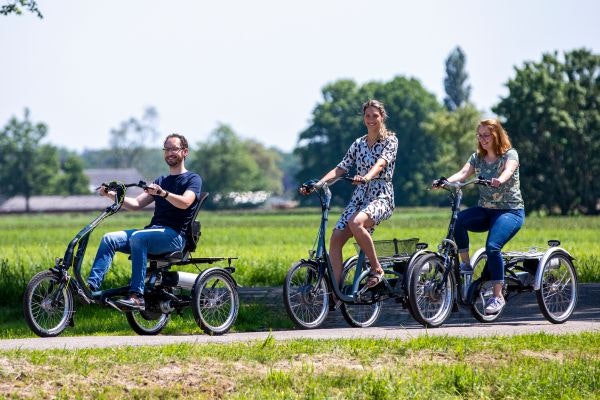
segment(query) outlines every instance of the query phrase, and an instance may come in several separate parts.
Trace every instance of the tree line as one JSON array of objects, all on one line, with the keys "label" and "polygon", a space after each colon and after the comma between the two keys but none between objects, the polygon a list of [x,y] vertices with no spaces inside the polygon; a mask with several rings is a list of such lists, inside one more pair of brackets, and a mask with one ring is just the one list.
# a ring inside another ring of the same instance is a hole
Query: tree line
[{"label": "tree line", "polygon": [[[295,149],[289,155],[255,141],[241,138],[226,124],[218,125],[206,141],[191,144],[188,167],[202,175],[207,189],[213,193],[264,191],[275,194],[292,193],[298,182],[321,176],[341,160],[352,141],[365,133],[360,107],[366,99],[375,98],[383,101],[390,117],[386,125],[397,134],[399,145],[394,182],[397,206],[437,205],[445,199],[426,190],[433,178],[459,170],[476,147],[475,130],[483,115],[469,99],[471,88],[466,70],[466,56],[458,46],[446,59],[445,97],[442,104],[414,78],[398,76],[387,82],[370,82],[360,85],[353,80],[341,79],[323,86],[321,99],[314,107],[310,124],[299,136]],[[595,176],[599,175],[600,117],[599,104],[600,56],[585,49],[578,49],[562,54],[544,53],[540,61],[529,61],[515,68],[515,76],[507,81],[508,94],[492,108],[507,130],[521,158],[521,184],[527,210],[550,214],[598,214],[600,210],[600,188]],[[25,110],[23,119],[12,117],[0,132],[0,196],[20,195],[27,197],[38,194],[76,194],[89,192],[83,168],[136,167],[148,180],[165,172],[160,149],[149,148],[146,144],[161,136],[156,128],[157,110],[148,107],[140,119],[132,117],[110,131],[109,149],[87,150],[80,155],[42,142],[49,128],[43,123],[32,123],[29,110]],[[340,184],[335,190],[333,202],[338,205],[345,204],[353,188]],[[222,197],[213,207],[233,206]],[[476,193],[466,193],[465,202],[474,201]]]}]

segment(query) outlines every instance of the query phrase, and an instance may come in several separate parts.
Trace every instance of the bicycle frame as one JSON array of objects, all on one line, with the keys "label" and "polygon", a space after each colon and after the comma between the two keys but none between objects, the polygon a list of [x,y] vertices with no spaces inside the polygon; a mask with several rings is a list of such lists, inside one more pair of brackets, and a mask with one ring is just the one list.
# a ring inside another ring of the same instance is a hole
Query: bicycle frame
[{"label": "bicycle frame", "polygon": [[458,248],[454,240],[454,234],[462,197],[462,188],[471,184],[488,184],[488,182],[480,178],[475,178],[465,182],[452,182],[444,181],[442,187],[450,192],[451,210],[451,215],[446,236],[439,245],[437,254],[442,257],[444,266],[443,277],[437,284],[437,289],[442,290],[446,283],[450,273],[454,272],[456,276],[456,284],[459,288],[458,293],[460,294],[458,297],[463,304],[469,304],[469,295],[464,296],[462,288],[463,284],[459,278],[459,269]]},{"label": "bicycle frame", "polygon": [[[126,188],[136,186],[144,188],[147,185],[142,180],[135,184],[125,184],[118,182],[112,182],[108,184],[107,190],[114,190],[116,193],[114,203],[109,206],[97,217],[77,233],[73,239],[69,242],[63,258],[56,258],[55,263],[56,271],[61,273],[64,278],[66,285],[71,284],[78,295],[89,304],[108,297],[121,294],[125,295],[128,291],[128,287],[114,288],[92,293],[82,276],[81,271],[84,257],[90,236],[93,231],[103,220],[119,211],[125,198]],[[67,273],[68,269],[73,266],[73,275],[74,281]],[[108,300],[108,304],[120,311],[118,307]]]},{"label": "bicycle frame", "polygon": [[370,273],[365,267],[366,258],[364,252],[360,251],[358,257],[353,279],[352,291],[350,295],[342,293],[338,285],[334,280],[333,268],[327,250],[325,240],[331,198],[332,196],[329,187],[339,179],[352,181],[352,178],[344,176],[323,185],[321,189],[317,189],[322,212],[321,220],[317,238],[317,248],[314,254],[315,260],[318,264],[319,275],[318,282],[325,278],[325,272],[327,272],[329,285],[338,299],[345,303],[354,303],[359,301],[360,296],[359,283]]}]

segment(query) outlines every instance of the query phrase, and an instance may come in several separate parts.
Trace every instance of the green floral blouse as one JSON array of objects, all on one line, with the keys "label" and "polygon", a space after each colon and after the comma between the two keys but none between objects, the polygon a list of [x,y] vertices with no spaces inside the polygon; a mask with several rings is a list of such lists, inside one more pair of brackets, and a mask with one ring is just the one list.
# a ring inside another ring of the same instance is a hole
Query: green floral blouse
[{"label": "green floral blouse", "polygon": [[[519,170],[518,166],[509,180],[497,188],[478,185],[480,196],[478,206],[493,209],[524,209],[524,204],[520,189]],[[498,178],[503,170],[505,165],[508,160],[512,160],[519,161],[518,154],[515,149],[510,149],[502,155],[493,163],[488,163],[482,158],[478,157],[477,153],[472,154],[468,162],[475,168],[475,176],[480,176],[486,179]]]}]

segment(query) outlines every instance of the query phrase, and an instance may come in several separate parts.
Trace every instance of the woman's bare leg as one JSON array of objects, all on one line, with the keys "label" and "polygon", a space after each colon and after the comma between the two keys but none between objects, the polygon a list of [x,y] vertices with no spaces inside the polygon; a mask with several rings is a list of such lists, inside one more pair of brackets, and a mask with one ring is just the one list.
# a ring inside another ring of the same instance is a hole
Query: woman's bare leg
[{"label": "woman's bare leg", "polygon": [[331,236],[330,241],[329,255],[333,270],[334,274],[333,281],[338,283],[338,288],[341,288],[341,278],[342,274],[343,258],[342,249],[346,242],[352,237],[352,233],[347,225],[343,230],[334,229]]},{"label": "woman's bare leg", "polygon": [[374,226],[374,222],[365,212],[358,212],[351,217],[348,224],[353,235],[359,245],[369,260],[371,266],[371,270],[380,273],[384,273],[378,259],[373,241],[368,229]]}]

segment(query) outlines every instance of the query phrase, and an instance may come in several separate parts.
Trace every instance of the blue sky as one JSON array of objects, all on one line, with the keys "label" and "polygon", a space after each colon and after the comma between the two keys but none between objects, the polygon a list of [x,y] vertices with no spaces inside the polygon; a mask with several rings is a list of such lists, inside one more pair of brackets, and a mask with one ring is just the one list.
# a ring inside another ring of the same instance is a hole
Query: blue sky
[{"label": "blue sky", "polygon": [[33,120],[49,124],[47,142],[76,150],[108,147],[109,131],[131,116],[141,118],[146,107],[155,106],[159,115],[159,131],[164,135],[174,131],[186,135],[192,145],[206,139],[219,122],[229,124],[238,135],[289,151],[295,147],[299,133],[308,126],[314,106],[320,101],[323,85],[347,77],[360,84],[370,81],[387,81],[398,75],[416,78],[442,102],[445,58],[457,44],[466,52],[473,102],[486,113],[507,91],[503,85],[526,60],[539,60],[543,52],[564,51],[585,47],[597,53],[600,49],[600,1],[517,0],[395,1],[317,0],[287,1],[268,0],[240,1],[72,0],[37,0],[45,19],[29,15],[0,17],[0,126],[4,126],[12,115],[22,117],[24,108],[29,106]]}]

